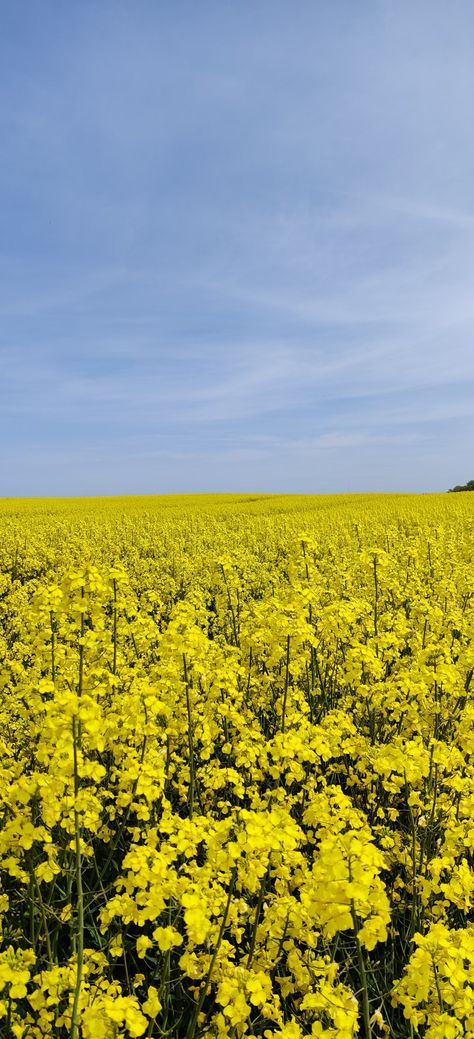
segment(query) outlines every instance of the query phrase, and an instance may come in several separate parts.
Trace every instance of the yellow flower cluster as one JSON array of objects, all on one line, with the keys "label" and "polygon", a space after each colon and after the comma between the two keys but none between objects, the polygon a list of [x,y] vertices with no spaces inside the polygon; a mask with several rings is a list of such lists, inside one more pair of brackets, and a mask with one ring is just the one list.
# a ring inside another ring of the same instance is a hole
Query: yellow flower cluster
[{"label": "yellow flower cluster", "polygon": [[293,497],[255,495],[5,502],[0,505],[0,1034],[3,1039],[123,1039],[142,1036],[176,1039],[347,1039],[474,1038],[474,499],[473,495]]}]

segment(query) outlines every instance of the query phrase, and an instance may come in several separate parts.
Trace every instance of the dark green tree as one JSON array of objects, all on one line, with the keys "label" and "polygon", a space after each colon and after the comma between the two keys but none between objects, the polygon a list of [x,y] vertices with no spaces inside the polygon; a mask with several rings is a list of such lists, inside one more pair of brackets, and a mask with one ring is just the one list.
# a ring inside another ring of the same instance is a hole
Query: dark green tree
[{"label": "dark green tree", "polygon": [[474,480],[470,480],[464,485],[457,485],[449,489],[450,492],[455,492],[474,491]]}]

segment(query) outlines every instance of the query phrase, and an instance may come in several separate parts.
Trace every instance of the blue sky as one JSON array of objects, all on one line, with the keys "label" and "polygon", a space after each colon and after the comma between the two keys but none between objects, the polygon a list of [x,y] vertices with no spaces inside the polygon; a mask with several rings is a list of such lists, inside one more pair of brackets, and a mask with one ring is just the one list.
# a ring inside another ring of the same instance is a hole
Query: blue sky
[{"label": "blue sky", "polygon": [[284,0],[188,0],[82,0],[78,4],[5,0],[0,41],[0,344],[2,378],[0,384],[0,495],[149,493],[207,491],[343,492],[362,490],[439,490],[474,477],[474,134],[474,4],[433,0]]}]

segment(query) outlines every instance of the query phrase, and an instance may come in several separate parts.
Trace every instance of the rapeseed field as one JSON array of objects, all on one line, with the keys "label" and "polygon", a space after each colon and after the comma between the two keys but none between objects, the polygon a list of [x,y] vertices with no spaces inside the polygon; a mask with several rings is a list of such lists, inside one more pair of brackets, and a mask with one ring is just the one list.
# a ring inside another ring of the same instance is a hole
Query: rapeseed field
[{"label": "rapeseed field", "polygon": [[0,1034],[3,1039],[122,1039],[141,1036],[180,1039],[411,1037],[446,1039],[474,1035],[474,494],[416,496],[219,496],[3,501],[0,505],[0,773]]}]

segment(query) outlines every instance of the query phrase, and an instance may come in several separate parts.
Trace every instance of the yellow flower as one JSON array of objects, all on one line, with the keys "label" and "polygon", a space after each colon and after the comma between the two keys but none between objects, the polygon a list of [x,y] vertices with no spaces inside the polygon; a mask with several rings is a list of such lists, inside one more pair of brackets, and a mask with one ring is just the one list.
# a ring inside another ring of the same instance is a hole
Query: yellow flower
[{"label": "yellow flower", "polygon": [[161,1010],[161,1003],[159,998],[157,989],[153,986],[149,986],[148,991],[147,1000],[142,1005],[142,1011],[151,1018],[155,1018]]},{"label": "yellow flower", "polygon": [[167,951],[175,946],[180,946],[183,941],[181,934],[174,928],[170,926],[166,927],[158,927],[153,930],[153,939],[158,945],[161,951]]},{"label": "yellow flower", "polygon": [[142,935],[137,939],[136,944],[136,948],[139,958],[144,958],[148,950],[152,947],[152,943],[151,939],[146,936]]}]

